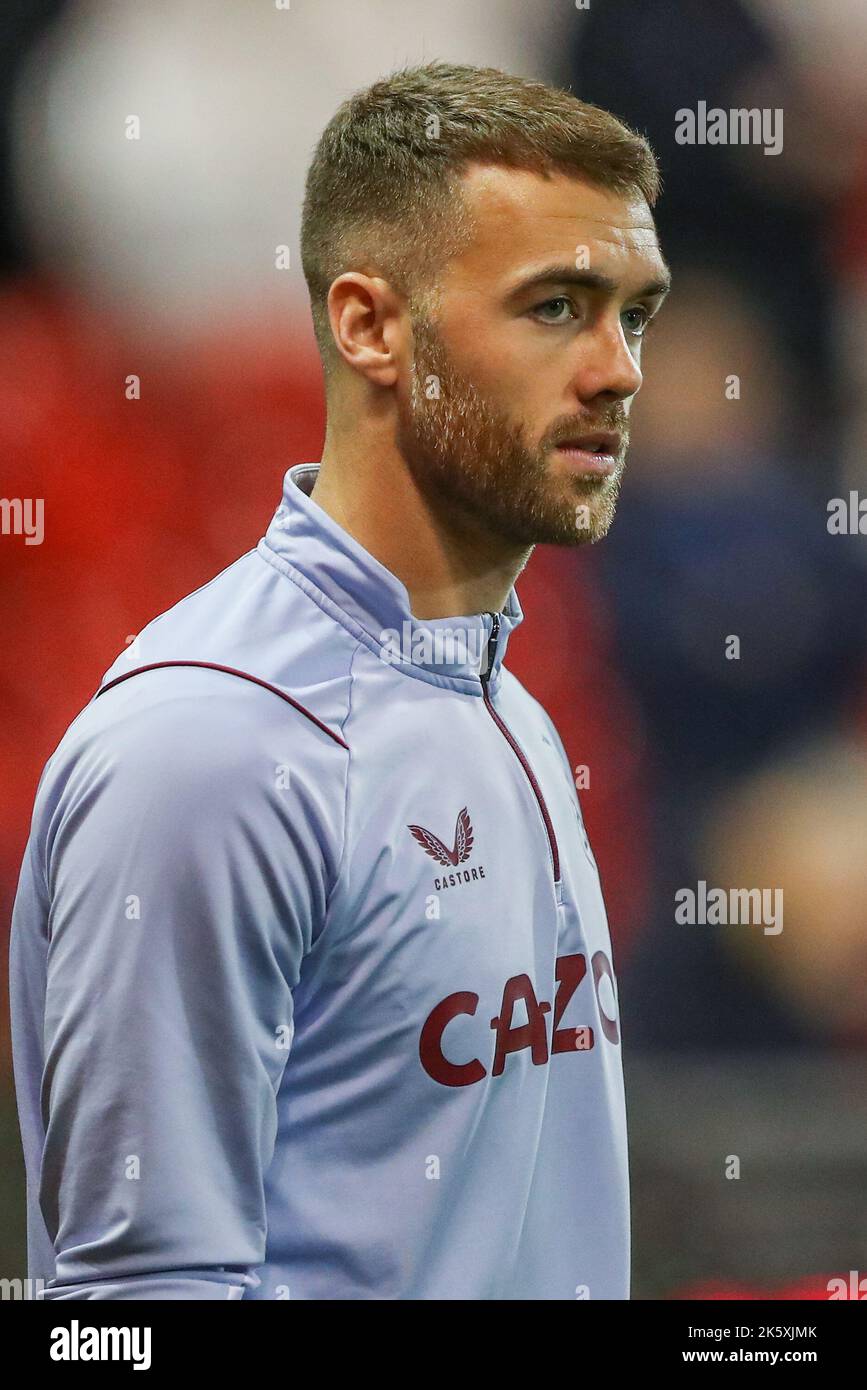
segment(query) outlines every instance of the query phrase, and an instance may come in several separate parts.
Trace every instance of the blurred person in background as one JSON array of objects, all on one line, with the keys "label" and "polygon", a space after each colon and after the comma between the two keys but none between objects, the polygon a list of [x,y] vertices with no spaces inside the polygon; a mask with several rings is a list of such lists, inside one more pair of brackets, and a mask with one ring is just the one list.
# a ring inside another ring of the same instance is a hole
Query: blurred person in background
[{"label": "blurred person in background", "polygon": [[738,781],[708,816],[702,831],[701,859],[710,883],[772,886],[781,890],[784,904],[783,930],[770,936],[748,925],[684,928],[718,935],[721,970],[716,981],[723,1010],[736,993],[744,1010],[783,1012],[800,1044],[823,1048],[867,1048],[867,742],[841,731],[830,731],[786,750],[763,769]]},{"label": "blurred person in background", "polygon": [[708,887],[764,893],[763,909],[773,901],[775,923],[766,931],[767,919],[683,922],[674,927],[686,956],[713,963],[707,971],[681,983],[693,1034],[714,1039],[716,1047],[631,1056],[633,1160],[636,1178],[636,1284],[641,1296],[701,1299],[802,1299],[855,1298],[850,1271],[864,1269],[867,1229],[863,1200],[867,1090],[864,1079],[867,1012],[867,739],[839,720],[781,746],[759,770],[747,770],[704,808],[697,834],[696,860]]}]

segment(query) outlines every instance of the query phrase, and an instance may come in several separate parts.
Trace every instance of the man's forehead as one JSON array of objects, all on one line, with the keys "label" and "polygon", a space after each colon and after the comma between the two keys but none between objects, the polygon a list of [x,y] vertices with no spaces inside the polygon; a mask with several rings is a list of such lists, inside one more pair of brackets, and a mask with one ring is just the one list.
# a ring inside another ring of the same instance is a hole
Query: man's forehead
[{"label": "man's forehead", "polygon": [[582,178],[556,173],[547,178],[528,170],[489,165],[473,165],[460,180],[464,200],[474,222],[475,234],[467,253],[488,255],[496,247],[503,253],[508,245],[510,259],[564,251],[578,242],[643,253],[657,251],[657,235],[652,213],[641,193],[620,193],[597,187]]}]

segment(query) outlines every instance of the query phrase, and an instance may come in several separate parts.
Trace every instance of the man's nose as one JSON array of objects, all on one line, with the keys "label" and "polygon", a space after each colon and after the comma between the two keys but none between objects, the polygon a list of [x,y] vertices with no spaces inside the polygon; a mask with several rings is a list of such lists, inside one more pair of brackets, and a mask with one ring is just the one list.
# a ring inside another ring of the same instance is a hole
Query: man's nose
[{"label": "man's nose", "polygon": [[643,377],[639,366],[629,347],[621,325],[619,320],[599,325],[594,333],[584,338],[575,374],[575,388],[583,401],[602,395],[624,400],[636,394],[642,385]]}]

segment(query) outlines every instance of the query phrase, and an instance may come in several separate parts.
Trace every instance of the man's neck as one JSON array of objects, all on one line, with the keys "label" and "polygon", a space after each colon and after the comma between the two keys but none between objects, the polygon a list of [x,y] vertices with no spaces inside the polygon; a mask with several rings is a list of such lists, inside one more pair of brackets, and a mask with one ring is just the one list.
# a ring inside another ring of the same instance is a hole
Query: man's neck
[{"label": "man's neck", "polygon": [[340,446],[338,459],[327,438],[311,499],[407,587],[412,615],[422,620],[503,610],[514,582],[532,552],[532,547],[506,547],[486,532],[476,531],[458,516],[443,515],[420,492],[401,455]]}]

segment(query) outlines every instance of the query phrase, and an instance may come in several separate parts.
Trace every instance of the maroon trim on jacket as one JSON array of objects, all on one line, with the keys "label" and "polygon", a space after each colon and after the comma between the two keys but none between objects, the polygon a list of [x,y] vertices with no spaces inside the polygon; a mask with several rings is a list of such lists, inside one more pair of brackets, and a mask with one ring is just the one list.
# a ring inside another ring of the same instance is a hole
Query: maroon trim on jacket
[{"label": "maroon trim on jacket", "polygon": [[342,738],[323,723],[310,711],[280,688],[252,674],[224,665],[204,661],[188,660],[166,660],[145,665],[121,674],[105,684],[96,693],[96,698],[112,687],[144,671],[175,666],[198,667],[216,670],[251,681],[277,695],[295,708],[343,748],[349,751],[349,747]]}]

